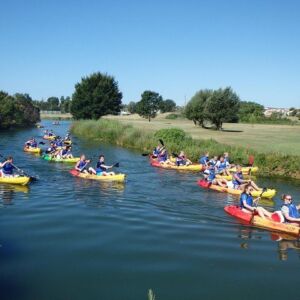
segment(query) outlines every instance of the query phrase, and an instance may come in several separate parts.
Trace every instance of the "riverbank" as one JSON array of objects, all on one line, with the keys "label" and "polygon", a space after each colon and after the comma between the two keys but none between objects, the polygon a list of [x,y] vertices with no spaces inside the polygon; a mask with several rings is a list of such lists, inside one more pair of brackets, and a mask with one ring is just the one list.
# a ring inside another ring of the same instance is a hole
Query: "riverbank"
[{"label": "riverbank", "polygon": [[72,120],[73,116],[69,113],[64,113],[66,114],[41,114],[40,116],[41,120]]},{"label": "riverbank", "polygon": [[277,153],[262,153],[252,149],[251,147],[244,147],[224,144],[211,139],[195,139],[183,129],[175,128],[164,128],[157,130],[148,130],[142,127],[138,128],[128,123],[122,123],[115,120],[102,119],[100,120],[83,120],[73,122],[71,130],[73,134],[81,138],[91,139],[91,140],[113,144],[123,147],[136,149],[146,153],[151,153],[159,138],[163,139],[167,145],[169,152],[173,152],[177,153],[181,150],[185,151],[188,157],[193,161],[197,161],[200,155],[209,150],[211,156],[221,154],[224,152],[229,152],[232,160],[236,163],[247,164],[249,155],[254,155],[255,159],[255,164],[259,166],[261,175],[268,176],[279,176],[300,179],[300,157],[295,155],[284,155]]}]

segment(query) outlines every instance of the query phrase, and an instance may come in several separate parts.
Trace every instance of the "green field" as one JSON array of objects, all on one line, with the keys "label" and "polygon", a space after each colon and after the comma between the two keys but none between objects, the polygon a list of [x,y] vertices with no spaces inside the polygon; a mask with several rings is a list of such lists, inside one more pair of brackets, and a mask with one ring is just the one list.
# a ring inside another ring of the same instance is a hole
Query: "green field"
[{"label": "green field", "polygon": [[161,115],[149,122],[145,119],[140,118],[138,115],[131,115],[129,116],[106,116],[105,118],[117,120],[123,123],[129,123],[136,127],[146,130],[152,131],[156,131],[162,128],[170,128],[175,127],[183,129],[195,139],[213,139],[224,144],[248,147],[264,153],[275,152],[283,154],[300,155],[300,126],[296,125],[292,126],[288,125],[273,125],[255,124],[225,123],[223,127],[225,131],[218,131],[200,128],[193,125],[193,122],[185,119],[179,119],[173,120],[165,119],[165,115]]}]

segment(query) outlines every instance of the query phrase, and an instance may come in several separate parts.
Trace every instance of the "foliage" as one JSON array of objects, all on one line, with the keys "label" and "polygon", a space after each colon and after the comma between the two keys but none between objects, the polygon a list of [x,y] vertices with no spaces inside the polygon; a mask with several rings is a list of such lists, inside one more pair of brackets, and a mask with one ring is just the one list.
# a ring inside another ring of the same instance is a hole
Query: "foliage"
[{"label": "foliage", "polygon": [[144,91],[142,95],[141,94],[141,99],[137,104],[136,110],[139,115],[149,120],[150,123],[151,119],[151,118],[155,118],[158,110],[160,109],[161,102],[163,101],[162,96],[161,97],[158,93],[151,91]]},{"label": "foliage", "polygon": [[231,88],[227,87],[228,88],[215,90],[211,95],[206,102],[205,106],[204,111],[205,118],[209,120],[213,124],[215,125],[217,130],[222,129],[222,124],[227,121],[235,119],[237,115],[239,108],[240,100],[236,93],[233,92]]},{"label": "foliage", "polygon": [[206,90],[201,90],[194,95],[190,101],[186,105],[184,113],[187,118],[188,119],[193,121],[195,125],[198,125],[204,127],[205,116],[204,111],[206,103],[211,96],[212,96],[213,92],[212,90]]},{"label": "foliage", "polygon": [[18,93],[12,96],[5,92],[0,91],[0,128],[19,127],[29,126],[33,125],[40,120],[40,116],[39,109],[34,104],[31,98],[28,94],[22,94]]},{"label": "foliage", "polygon": [[136,113],[137,111],[137,103],[133,101],[130,101],[127,106],[127,111],[132,114]]},{"label": "foliage", "polygon": [[209,150],[211,156],[215,155],[219,155],[225,152],[229,152],[232,160],[236,163],[246,164],[250,155],[254,155],[255,159],[255,164],[259,166],[261,175],[274,176],[283,176],[287,177],[300,178],[300,160],[299,156],[291,155],[284,155],[277,153],[260,153],[252,149],[244,147],[226,145],[219,143],[214,140],[195,140],[180,129],[166,129],[160,130],[155,133],[150,132],[145,129],[135,128],[131,125],[121,123],[117,121],[103,119],[97,121],[93,120],[85,120],[75,121],[72,126],[72,133],[79,137],[104,142],[106,142],[129,148],[132,148],[151,153],[153,148],[157,143],[159,138],[163,139],[170,154],[173,152],[177,153],[182,150],[185,151],[186,155],[193,161],[197,161],[200,155]]},{"label": "foliage", "polygon": [[167,99],[168,100],[163,100],[160,104],[159,110],[160,108],[161,113],[172,112],[174,112],[176,109],[176,104],[173,100]]},{"label": "foliage", "polygon": [[241,101],[240,104],[239,113],[238,111],[239,118],[241,122],[246,122],[250,121],[250,118],[256,118],[256,119],[264,117],[264,106],[261,105],[255,102],[245,101]]},{"label": "foliage", "polygon": [[63,96],[59,98],[52,96],[54,97],[49,97],[46,101],[40,100],[42,101],[35,100],[34,103],[40,110],[45,111],[60,111],[63,113],[70,113],[71,101],[70,97],[63,97]]},{"label": "foliage", "polygon": [[71,113],[75,119],[97,119],[104,115],[111,114],[117,115],[120,111],[121,105],[122,93],[119,91],[118,84],[112,76],[98,72],[99,73],[94,73],[87,77],[83,77],[80,83],[75,84],[75,91],[72,97]]},{"label": "foliage", "polygon": [[173,120],[184,117],[179,113],[170,113],[172,114],[168,114],[165,118],[166,119]]}]

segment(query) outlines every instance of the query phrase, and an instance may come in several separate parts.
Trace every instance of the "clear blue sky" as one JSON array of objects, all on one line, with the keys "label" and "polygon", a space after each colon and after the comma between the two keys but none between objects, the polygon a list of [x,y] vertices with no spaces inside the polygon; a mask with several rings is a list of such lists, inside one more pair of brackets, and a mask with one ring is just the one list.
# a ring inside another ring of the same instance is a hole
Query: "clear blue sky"
[{"label": "clear blue sky", "polygon": [[115,77],[123,94],[123,102],[137,101],[144,90],[149,89],[161,93],[163,97],[173,99],[179,104],[184,104],[184,99],[189,100],[198,89],[231,86],[243,100],[253,100],[267,106],[287,107],[294,106],[300,107],[300,1],[242,0],[170,1],[144,0],[70,1],[39,0],[7,1],[0,2],[0,88],[10,93],[26,92],[36,99],[73,94],[75,84],[84,76],[96,71],[107,72]]}]

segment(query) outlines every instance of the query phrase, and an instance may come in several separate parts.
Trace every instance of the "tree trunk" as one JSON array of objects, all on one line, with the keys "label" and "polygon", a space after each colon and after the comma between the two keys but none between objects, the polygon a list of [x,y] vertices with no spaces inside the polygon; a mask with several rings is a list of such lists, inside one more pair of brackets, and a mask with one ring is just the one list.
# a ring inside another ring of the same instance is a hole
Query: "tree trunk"
[{"label": "tree trunk", "polygon": [[151,117],[149,115],[148,117],[148,121],[150,122],[151,121]]}]

